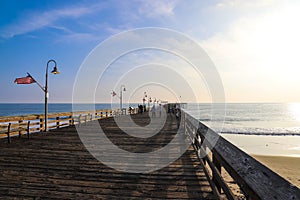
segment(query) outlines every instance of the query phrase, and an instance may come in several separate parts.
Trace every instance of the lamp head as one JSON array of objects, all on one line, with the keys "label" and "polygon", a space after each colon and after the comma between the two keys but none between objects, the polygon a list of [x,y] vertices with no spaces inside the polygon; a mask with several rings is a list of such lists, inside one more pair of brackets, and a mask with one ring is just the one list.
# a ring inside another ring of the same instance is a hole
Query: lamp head
[{"label": "lamp head", "polygon": [[61,72],[58,71],[56,65],[53,70],[50,72],[53,74],[59,74]]}]

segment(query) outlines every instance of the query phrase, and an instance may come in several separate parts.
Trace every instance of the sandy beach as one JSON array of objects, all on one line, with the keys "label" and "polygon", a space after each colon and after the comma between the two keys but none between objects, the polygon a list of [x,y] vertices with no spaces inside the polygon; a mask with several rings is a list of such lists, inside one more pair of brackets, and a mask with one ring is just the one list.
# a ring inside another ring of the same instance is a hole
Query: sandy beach
[{"label": "sandy beach", "polygon": [[300,188],[300,150],[300,136],[278,136],[256,135],[252,135],[222,134],[223,137],[228,140],[239,148],[246,152],[284,178],[293,184]]},{"label": "sandy beach", "polygon": [[253,157],[265,165],[284,178],[293,184],[300,188],[300,158],[298,157],[294,157],[274,156],[268,156],[256,155],[252,155]]}]

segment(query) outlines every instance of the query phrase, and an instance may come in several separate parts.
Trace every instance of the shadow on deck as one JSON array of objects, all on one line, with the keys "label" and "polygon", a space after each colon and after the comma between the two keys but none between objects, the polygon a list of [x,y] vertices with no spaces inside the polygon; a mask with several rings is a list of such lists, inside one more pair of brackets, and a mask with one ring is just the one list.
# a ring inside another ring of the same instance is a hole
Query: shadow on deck
[{"label": "shadow on deck", "polygon": [[[23,138],[13,138],[11,144],[7,144],[6,139],[0,139],[0,196],[6,199],[109,199],[215,199],[208,181],[200,164],[192,148],[189,148],[179,159],[167,166],[154,172],[148,173],[124,173],[111,168],[103,164],[96,159],[86,150],[79,137],[74,126],[52,130],[47,133],[37,133],[33,134],[30,140]],[[121,131],[115,123],[113,118],[99,120],[101,126],[109,139],[121,148],[131,152],[149,152],[162,147],[170,141],[177,132],[177,125],[173,115],[168,115],[165,125],[161,132],[150,138],[144,139],[132,137]],[[133,120],[138,124],[148,125],[149,117],[145,114],[141,115],[132,115]]]}]

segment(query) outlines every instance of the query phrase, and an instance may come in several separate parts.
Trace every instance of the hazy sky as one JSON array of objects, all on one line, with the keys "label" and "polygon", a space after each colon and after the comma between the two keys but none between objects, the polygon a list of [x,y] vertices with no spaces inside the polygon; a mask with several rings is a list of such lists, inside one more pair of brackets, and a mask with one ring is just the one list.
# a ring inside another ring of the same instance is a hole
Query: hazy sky
[{"label": "hazy sky", "polygon": [[[300,102],[300,72],[300,4],[298,0],[293,1],[251,0],[229,0],[195,1],[185,0],[171,1],[149,0],[142,1],[136,0],[129,1],[113,0],[108,1],[84,0],[80,1],[70,0],[29,0],[25,1],[13,0],[0,0],[0,63],[1,73],[0,102],[44,102],[44,94],[36,84],[26,85],[13,84],[14,78],[26,76],[26,72],[30,72],[35,79],[44,85],[46,64],[49,59],[56,59],[61,74],[57,75],[49,74],[49,80],[50,102],[71,102],[73,87],[76,75],[83,61],[97,45],[113,35],[130,29],[148,27],[158,27],[171,29],[183,33],[197,42],[207,53],[214,63],[222,79],[227,102]],[[141,100],[145,89],[153,97],[164,100],[171,98],[172,92],[166,93],[157,85],[151,89],[157,88],[155,92],[143,85],[130,88],[130,81],[125,78],[121,84],[127,85],[124,97],[136,102]],[[146,51],[137,53],[129,56],[139,58],[143,56],[149,60],[157,60],[157,57],[168,58],[167,64],[153,66],[145,66],[150,73],[135,75],[140,79],[147,78],[156,67],[163,69],[165,65],[172,65],[176,59],[169,55],[155,54]],[[97,101],[107,102],[111,100],[111,90],[120,86],[99,83],[97,95]],[[122,75],[115,72],[122,68],[125,59],[114,63],[104,78],[108,82]],[[208,92],[203,89],[196,97],[197,101],[210,101]],[[189,101],[195,98],[189,96],[182,90],[182,101]],[[135,88],[135,96],[129,96]],[[199,89],[203,86],[199,82]],[[53,69],[50,65],[49,71]],[[182,61],[178,60],[177,65]]]}]

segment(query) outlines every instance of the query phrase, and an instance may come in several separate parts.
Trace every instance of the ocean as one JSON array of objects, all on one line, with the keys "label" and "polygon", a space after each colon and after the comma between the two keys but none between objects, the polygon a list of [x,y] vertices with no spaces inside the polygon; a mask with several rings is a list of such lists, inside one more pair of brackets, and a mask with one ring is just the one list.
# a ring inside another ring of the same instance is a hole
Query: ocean
[{"label": "ocean", "polygon": [[[211,104],[188,104],[185,106],[185,110],[199,120],[213,129],[218,133],[235,134],[262,135],[300,135],[300,103],[227,103],[226,106],[225,112],[217,106],[214,109]],[[44,114],[44,103],[23,103],[19,104],[15,103],[9,104],[3,102],[0,106],[0,116],[13,116],[31,114]],[[81,104],[75,108],[78,110],[91,110],[94,108],[97,110],[114,108],[118,108],[120,104],[110,104]],[[64,112],[72,112],[72,104],[57,103],[57,104],[50,103],[48,106],[49,113]],[[137,107],[137,103],[129,105],[125,103],[123,107]]]},{"label": "ocean", "polygon": [[224,115],[224,110],[220,109],[221,105],[216,105],[213,109],[211,104],[187,104],[186,111],[217,132],[223,137],[247,153],[253,155],[281,156],[300,157],[300,103],[229,103],[225,105],[226,107],[226,111]]},{"label": "ocean", "polygon": [[[37,114],[44,114],[44,104],[42,103],[0,103],[0,116],[16,116],[20,115]],[[115,104],[104,103],[100,104],[77,104],[76,106],[76,110],[79,111],[94,110],[92,109],[99,110],[104,109],[119,108],[119,104]],[[49,103],[48,106],[48,113],[68,112],[72,112],[72,107],[73,107],[71,103]],[[134,107],[137,107],[137,104],[124,104],[123,108],[124,107],[128,107],[130,106]]]},{"label": "ocean", "polygon": [[234,134],[261,135],[300,135],[300,103],[227,103],[225,106],[225,110],[222,110],[220,105],[212,108],[211,104],[188,104],[186,109],[190,114],[219,133]]}]

